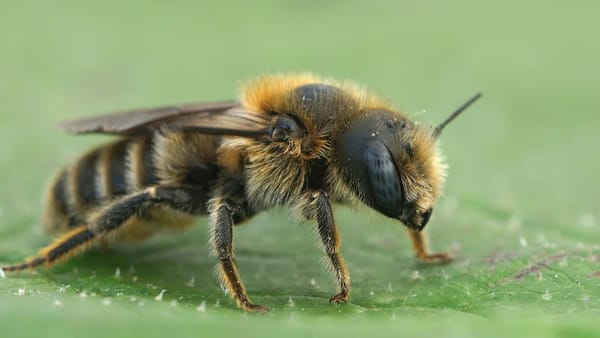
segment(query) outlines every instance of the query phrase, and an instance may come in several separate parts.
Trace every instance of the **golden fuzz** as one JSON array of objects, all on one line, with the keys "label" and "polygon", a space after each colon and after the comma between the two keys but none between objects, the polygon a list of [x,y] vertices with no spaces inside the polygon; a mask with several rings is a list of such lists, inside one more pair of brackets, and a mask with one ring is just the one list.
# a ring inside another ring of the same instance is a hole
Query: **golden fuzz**
[{"label": "golden fuzz", "polygon": [[393,110],[393,107],[357,84],[348,81],[340,82],[330,78],[324,78],[308,73],[299,73],[301,74],[272,75],[259,77],[242,85],[241,95],[241,101],[243,105],[256,111],[269,112],[286,112],[290,107],[290,93],[295,89],[303,85],[319,83],[339,88],[345,93],[351,96],[357,107],[367,107],[385,110]]}]

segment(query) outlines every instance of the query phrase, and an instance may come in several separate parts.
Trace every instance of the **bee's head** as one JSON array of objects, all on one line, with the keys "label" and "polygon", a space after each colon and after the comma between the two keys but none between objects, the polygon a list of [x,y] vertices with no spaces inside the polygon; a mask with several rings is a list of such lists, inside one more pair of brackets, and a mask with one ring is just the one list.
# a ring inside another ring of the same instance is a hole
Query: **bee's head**
[{"label": "bee's head", "polygon": [[438,152],[436,140],[431,131],[424,128],[400,115],[384,110],[368,111],[363,117],[352,122],[339,139],[337,144],[338,160],[342,167],[346,181],[363,202],[384,215],[399,220],[412,230],[421,231],[429,220],[435,203],[441,192],[445,176],[445,167]]},{"label": "bee's head", "polygon": [[361,118],[352,121],[338,139],[337,148],[337,159],[346,183],[363,202],[386,216],[400,220],[413,231],[421,231],[429,221],[435,203],[442,191],[446,167],[438,150],[437,141],[444,127],[481,96],[480,92],[464,103],[432,131],[408,120],[402,115],[385,110],[377,109],[366,111]]}]

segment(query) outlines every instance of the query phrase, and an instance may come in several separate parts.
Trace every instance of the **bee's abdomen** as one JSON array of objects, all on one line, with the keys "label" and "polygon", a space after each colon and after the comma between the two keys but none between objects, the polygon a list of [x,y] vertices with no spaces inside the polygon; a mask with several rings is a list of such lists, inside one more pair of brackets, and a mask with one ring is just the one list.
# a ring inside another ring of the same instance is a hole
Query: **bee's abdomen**
[{"label": "bee's abdomen", "polygon": [[127,178],[127,173],[129,169],[127,163],[128,149],[130,146],[131,141],[122,141],[105,148],[102,152],[103,157],[101,162],[99,164],[101,168],[103,176],[98,183],[104,189],[102,198],[100,199],[105,200],[124,195],[130,191],[132,187],[128,185]]},{"label": "bee's abdomen", "polygon": [[89,213],[94,211],[111,201],[119,197],[157,183],[153,155],[153,139],[149,137],[124,139],[93,150],[82,156],[70,167],[62,171],[50,186],[45,208],[43,223],[47,229],[54,232],[61,231],[84,224]]},{"label": "bee's abdomen", "polygon": [[68,203],[68,196],[67,187],[68,173],[66,170],[62,170],[50,186],[48,195],[42,220],[47,230],[54,231],[59,229],[65,229],[70,224],[75,222],[70,219],[70,215]]}]

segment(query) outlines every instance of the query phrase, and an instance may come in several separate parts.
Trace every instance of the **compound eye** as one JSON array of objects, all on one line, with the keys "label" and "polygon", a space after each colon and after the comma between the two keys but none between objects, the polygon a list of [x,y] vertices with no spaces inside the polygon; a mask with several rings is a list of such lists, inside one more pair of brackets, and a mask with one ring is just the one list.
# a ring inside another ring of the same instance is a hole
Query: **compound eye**
[{"label": "compound eye", "polygon": [[364,155],[365,155],[367,171],[370,185],[375,204],[376,209],[387,216],[396,218],[400,213],[404,201],[404,197],[397,169],[392,157],[387,147],[381,141],[375,140],[369,140],[366,146]]}]

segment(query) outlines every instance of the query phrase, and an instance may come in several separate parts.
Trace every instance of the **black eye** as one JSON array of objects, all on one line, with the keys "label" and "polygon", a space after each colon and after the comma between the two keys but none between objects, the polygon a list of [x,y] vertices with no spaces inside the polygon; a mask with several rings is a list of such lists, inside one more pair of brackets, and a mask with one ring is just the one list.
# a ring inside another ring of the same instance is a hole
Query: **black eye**
[{"label": "black eye", "polygon": [[366,167],[375,208],[376,209],[389,217],[398,217],[404,200],[404,196],[398,175],[397,168],[389,151],[385,145],[379,140],[372,140],[367,143],[364,153],[366,162],[365,163]]}]

